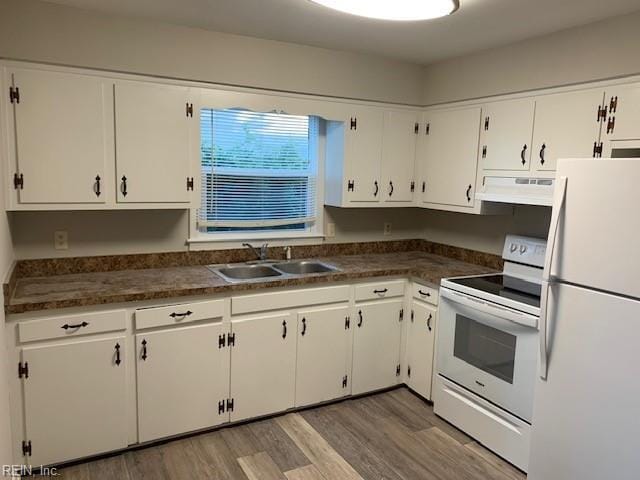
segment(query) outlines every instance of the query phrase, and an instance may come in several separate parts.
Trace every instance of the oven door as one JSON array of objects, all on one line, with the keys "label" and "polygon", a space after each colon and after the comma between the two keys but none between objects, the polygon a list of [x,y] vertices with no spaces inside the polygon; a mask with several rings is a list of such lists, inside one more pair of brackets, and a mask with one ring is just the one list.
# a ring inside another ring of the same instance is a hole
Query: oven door
[{"label": "oven door", "polygon": [[440,293],[437,366],[438,373],[524,420],[531,423],[537,364],[537,350],[538,342],[537,317],[442,287]]}]

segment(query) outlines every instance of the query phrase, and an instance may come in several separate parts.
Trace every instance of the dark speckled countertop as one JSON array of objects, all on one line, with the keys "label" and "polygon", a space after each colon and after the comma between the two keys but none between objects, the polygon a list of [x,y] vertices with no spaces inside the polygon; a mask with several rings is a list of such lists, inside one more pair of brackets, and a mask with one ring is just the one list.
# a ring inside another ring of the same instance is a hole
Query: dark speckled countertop
[{"label": "dark speckled countertop", "polygon": [[255,289],[296,286],[388,276],[407,275],[436,287],[444,277],[489,273],[497,269],[478,265],[435,254],[417,251],[407,252],[328,256],[313,259],[336,265],[341,271],[325,274],[315,274],[281,280],[260,281],[231,284],[219,277],[205,266],[188,266],[82,273],[18,278],[5,308],[6,313],[19,313],[41,310],[168,298],[229,292],[241,292]]}]

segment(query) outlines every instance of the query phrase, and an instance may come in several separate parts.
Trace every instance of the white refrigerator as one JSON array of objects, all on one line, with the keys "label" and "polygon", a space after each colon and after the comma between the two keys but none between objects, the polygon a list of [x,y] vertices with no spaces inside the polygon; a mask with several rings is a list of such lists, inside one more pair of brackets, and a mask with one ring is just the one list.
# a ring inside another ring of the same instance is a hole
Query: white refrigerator
[{"label": "white refrigerator", "polygon": [[640,480],[640,159],[573,159],[559,161],[545,266],[541,305],[539,378],[536,386],[532,427],[531,451],[528,480]]}]

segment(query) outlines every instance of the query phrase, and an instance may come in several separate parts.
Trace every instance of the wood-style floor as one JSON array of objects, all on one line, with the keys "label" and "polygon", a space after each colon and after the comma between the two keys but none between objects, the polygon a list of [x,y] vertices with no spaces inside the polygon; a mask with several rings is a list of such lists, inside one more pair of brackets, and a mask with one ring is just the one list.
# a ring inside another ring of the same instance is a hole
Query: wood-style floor
[{"label": "wood-style floor", "polygon": [[520,480],[526,478],[522,473],[434,415],[432,407],[404,388],[391,391],[214,431],[62,469],[57,477],[66,480],[162,480],[166,479],[265,480],[431,480]]}]

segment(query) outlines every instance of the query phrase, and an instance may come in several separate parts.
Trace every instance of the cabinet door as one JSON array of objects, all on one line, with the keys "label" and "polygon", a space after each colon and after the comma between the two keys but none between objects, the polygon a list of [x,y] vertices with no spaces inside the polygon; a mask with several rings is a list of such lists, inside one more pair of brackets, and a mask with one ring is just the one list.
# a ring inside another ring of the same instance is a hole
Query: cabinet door
[{"label": "cabinet door", "polygon": [[347,365],[351,333],[351,329],[347,327],[348,307],[342,307],[324,308],[298,312],[298,334],[295,406],[301,406],[313,404],[347,395],[349,391],[348,370]]},{"label": "cabinet door", "polygon": [[387,203],[400,202],[410,203],[413,199],[414,173],[417,133],[416,135],[417,117],[415,112],[387,111],[384,115],[384,119],[382,143],[382,176],[381,189],[383,201]]},{"label": "cabinet door", "polygon": [[17,160],[17,173],[23,177],[23,186],[18,192],[20,204],[72,203],[105,203],[105,169],[113,164],[113,124],[111,104],[112,98],[112,86],[109,82],[95,77],[63,73],[17,69],[12,71],[14,87],[19,89],[19,103],[15,103],[15,149]]},{"label": "cabinet door", "polygon": [[425,130],[419,134],[419,139],[417,161],[421,164],[422,176],[421,188],[422,202],[469,207],[474,207],[474,191],[476,183],[477,165],[477,156],[480,122],[480,108],[429,112],[425,117]]},{"label": "cabinet door", "polygon": [[431,399],[431,391],[433,367],[435,338],[436,314],[436,308],[421,302],[413,301],[408,331],[407,348],[407,375],[409,387],[426,399]]},{"label": "cabinet door", "polygon": [[[636,140],[640,139],[640,84],[634,84],[608,88],[606,92],[604,105],[607,109],[608,114],[606,122],[603,126],[602,135],[603,142],[607,142],[619,140]],[[604,152],[604,156],[609,155]],[[609,149],[605,148],[605,152]]]},{"label": "cabinet door", "polygon": [[350,202],[379,202],[383,192],[381,180],[382,137],[383,127],[383,112],[375,109],[360,109],[354,113],[353,119],[355,123],[346,125],[345,134],[345,161],[348,165],[347,171],[349,181],[353,182],[353,189],[348,189],[347,197]]},{"label": "cabinet door", "polygon": [[481,132],[480,155],[480,163],[483,170],[491,170],[528,171],[530,163],[534,116],[535,110],[535,100],[528,98],[515,100],[498,102],[487,104],[483,110],[483,116]]},{"label": "cabinet door", "polygon": [[[31,442],[32,456],[27,458],[29,463],[34,465],[58,463],[127,447],[126,369],[124,355],[126,351],[125,336],[104,339],[80,341],[47,346],[27,347],[22,350],[22,361],[28,363],[29,375],[23,380],[26,430],[26,440]],[[121,359],[118,363],[118,350]]]},{"label": "cabinet door", "polygon": [[231,396],[233,403],[230,419],[234,421],[270,414],[286,410],[294,406],[296,367],[296,319],[287,313],[286,314],[267,316],[234,321],[232,325],[235,341],[231,355]]},{"label": "cabinet door", "polygon": [[587,158],[593,156],[594,145],[599,141],[601,122],[598,117],[598,109],[603,103],[604,91],[600,89],[537,97],[536,107],[533,142],[532,163],[533,169],[537,171],[555,171],[558,158]]},{"label": "cabinet door", "polygon": [[228,413],[218,411],[218,404],[228,398],[229,384],[229,347],[219,347],[219,335],[223,335],[223,327],[219,323],[138,334],[136,338],[138,389],[138,411],[139,441],[144,442],[164,437],[214,426],[228,420]]},{"label": "cabinet door", "polygon": [[401,331],[400,314],[402,307],[402,300],[393,300],[389,301],[378,301],[356,305],[355,326],[353,345],[352,394],[358,394],[388,387],[398,383],[398,375],[397,368],[399,364]]},{"label": "cabinet door", "polygon": [[190,198],[187,188],[187,180],[190,176],[189,139],[189,123],[198,121],[197,111],[193,117],[187,115],[187,105],[189,101],[189,88],[132,82],[115,84],[115,111],[117,178],[118,189],[117,200],[121,203],[188,203]]}]

